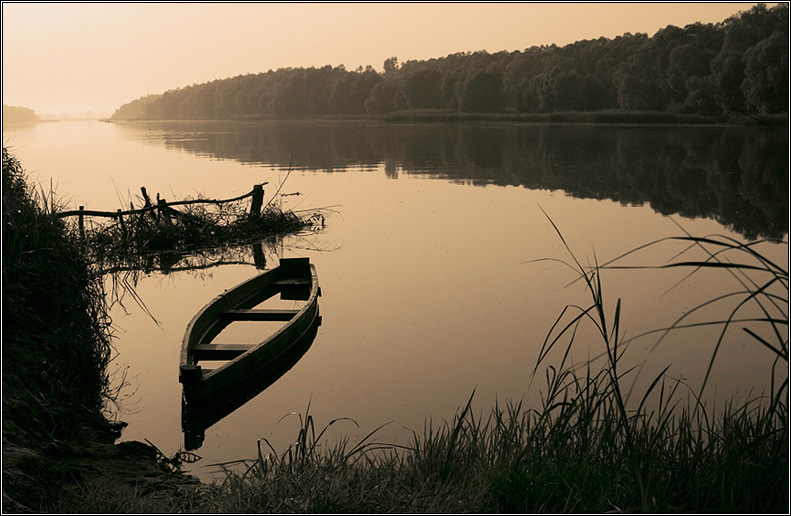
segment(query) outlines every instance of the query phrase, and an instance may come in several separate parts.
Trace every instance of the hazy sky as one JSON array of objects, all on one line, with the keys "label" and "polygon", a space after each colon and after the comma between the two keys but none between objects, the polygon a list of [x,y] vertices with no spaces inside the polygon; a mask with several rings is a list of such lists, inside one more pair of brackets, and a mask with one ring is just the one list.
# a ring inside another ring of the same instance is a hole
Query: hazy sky
[{"label": "hazy sky", "polygon": [[303,67],[344,64],[349,70],[370,64],[380,71],[384,60],[394,55],[401,61],[442,57],[455,52],[485,50],[489,52],[522,50],[531,46],[554,43],[560,46],[579,40],[641,32],[651,34],[668,25],[684,26],[696,22],[717,22],[752,7],[755,3],[295,3],[192,3],[7,3],[2,4],[3,32],[3,104],[32,108],[39,114],[92,111],[111,112],[123,104],[145,95],[207,81],[284,67]]}]

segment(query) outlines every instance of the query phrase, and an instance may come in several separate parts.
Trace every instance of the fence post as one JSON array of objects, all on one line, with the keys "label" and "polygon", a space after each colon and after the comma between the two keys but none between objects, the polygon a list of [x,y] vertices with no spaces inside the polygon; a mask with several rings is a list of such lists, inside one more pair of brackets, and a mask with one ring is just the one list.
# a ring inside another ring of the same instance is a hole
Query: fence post
[{"label": "fence post", "polygon": [[252,244],[252,250],[255,267],[258,269],[266,269],[266,257],[264,252],[263,247],[261,242],[257,242]]},{"label": "fence post", "polygon": [[80,236],[84,239],[85,235],[84,228],[84,206],[79,206],[78,226],[79,228]]},{"label": "fence post", "polygon": [[[151,200],[147,193],[147,191],[145,187],[143,187],[145,186],[141,187],[141,191],[144,198],[144,208],[148,208],[152,206]],[[156,211],[155,210],[151,210],[151,216],[153,220],[157,219]]]},{"label": "fence post", "polygon": [[259,184],[254,186],[250,213],[251,217],[256,217],[260,216],[262,205],[263,204],[264,190],[262,185]]},{"label": "fence post", "polygon": [[169,214],[167,210],[167,204],[166,199],[158,199],[158,210],[160,215],[160,219],[165,221],[164,222],[168,225],[172,224]]},{"label": "fence post", "polygon": [[125,238],[127,236],[126,227],[123,218],[121,209],[117,209],[117,217],[122,233],[122,234]]}]

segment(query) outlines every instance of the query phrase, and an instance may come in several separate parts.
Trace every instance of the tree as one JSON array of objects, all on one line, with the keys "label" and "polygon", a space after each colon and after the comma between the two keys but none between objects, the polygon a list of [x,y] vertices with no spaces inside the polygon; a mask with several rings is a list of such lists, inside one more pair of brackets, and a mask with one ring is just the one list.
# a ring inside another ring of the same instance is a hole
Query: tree
[{"label": "tree", "polygon": [[745,68],[745,78],[741,87],[748,108],[763,113],[788,112],[789,78],[788,54],[789,44],[788,35],[775,31],[770,37],[762,40],[744,54]]},{"label": "tree", "polygon": [[4,122],[34,122],[40,119],[34,110],[28,108],[16,106],[10,106],[3,104],[3,109],[2,114]]},{"label": "tree", "polygon": [[682,112],[705,114],[713,114],[721,112],[717,101],[718,97],[718,90],[714,80],[710,74],[705,77],[692,76],[684,82],[688,93],[687,97],[683,103],[678,109]]},{"label": "tree", "polygon": [[393,73],[397,71],[399,67],[398,62],[398,58],[394,56],[385,60],[383,64],[384,73],[389,74]]},{"label": "tree", "polygon": [[788,110],[788,3],[771,8],[759,4],[718,24],[695,23],[684,27],[666,26],[651,37],[643,33],[579,41],[562,47],[546,45],[513,52],[460,52],[440,58],[399,62],[396,56],[385,59],[381,75],[369,66],[348,72],[343,66],[315,68],[289,68],[209,82],[138,99],[119,108],[113,118],[165,117],[172,118],[202,118],[257,114],[289,116],[334,113],[387,113],[395,110],[437,108],[471,112],[593,110],[620,107],[633,110],[678,111],[707,114],[726,111],[782,112]]},{"label": "tree", "polygon": [[373,88],[384,79],[370,67],[367,67],[364,72],[355,75],[352,81],[349,100],[347,104],[347,113],[359,114],[364,113],[366,109],[365,104],[370,95]]},{"label": "tree", "polygon": [[400,110],[406,108],[406,101],[401,83],[395,80],[385,80],[373,86],[368,98],[365,102],[365,108],[368,113],[380,114]]},{"label": "tree", "polygon": [[583,110],[590,110],[592,111],[613,108],[617,106],[617,95],[614,89],[610,86],[605,85],[598,77],[591,73],[588,73],[583,80],[581,87],[580,100],[578,109]]},{"label": "tree", "polygon": [[412,109],[442,108],[442,76],[438,71],[427,69],[422,69],[410,75],[406,80],[404,84],[404,92],[408,106]]},{"label": "tree", "polygon": [[498,72],[489,72],[481,71],[469,78],[465,83],[459,104],[460,111],[465,112],[490,112],[494,113],[502,111],[505,105],[505,95],[503,89],[502,75]]}]

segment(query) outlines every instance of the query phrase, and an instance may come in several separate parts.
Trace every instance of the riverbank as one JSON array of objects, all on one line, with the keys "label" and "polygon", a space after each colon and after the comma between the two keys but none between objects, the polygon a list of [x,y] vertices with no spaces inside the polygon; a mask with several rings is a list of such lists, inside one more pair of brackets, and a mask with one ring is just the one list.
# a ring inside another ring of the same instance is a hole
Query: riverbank
[{"label": "riverbank", "polygon": [[[573,111],[542,113],[461,113],[456,111],[432,109],[398,111],[382,115],[344,115],[275,117],[262,115],[246,115],[227,118],[210,118],[183,120],[178,121],[247,121],[251,122],[270,121],[318,121],[404,123],[450,123],[477,122],[546,125],[617,125],[640,126],[707,126],[768,127],[788,130],[788,114],[773,114],[769,115],[755,114],[702,115],[692,114],[618,110],[590,111]],[[149,121],[172,121],[155,118],[112,119],[102,119],[103,122],[115,123]]]},{"label": "riverbank", "polygon": [[788,127],[788,115],[750,115],[744,114],[714,115],[708,116],[704,115],[660,112],[613,110],[584,112],[576,111],[541,113],[462,113],[438,110],[416,110],[392,113],[385,116],[383,121],[392,123],[465,122],[488,122],[530,124],[577,124],[600,125],[630,125],[643,126],[647,125],[670,126],[710,125],[723,126],[753,126]]},{"label": "riverbank", "polygon": [[132,482],[168,475],[144,444],[113,446],[124,425],[109,419],[107,410],[113,399],[106,370],[112,354],[111,333],[101,282],[90,271],[83,249],[63,221],[56,217],[54,207],[27,184],[21,164],[3,148],[3,509],[7,512],[37,512],[52,506],[76,485],[102,477]]}]

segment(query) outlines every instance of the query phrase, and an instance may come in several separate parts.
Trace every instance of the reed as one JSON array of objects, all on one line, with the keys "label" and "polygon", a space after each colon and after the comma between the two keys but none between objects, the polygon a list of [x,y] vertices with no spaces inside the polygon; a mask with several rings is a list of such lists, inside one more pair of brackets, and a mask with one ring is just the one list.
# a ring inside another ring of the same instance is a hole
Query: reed
[{"label": "reed", "polygon": [[[602,265],[601,269],[680,269],[688,271],[683,281],[689,280],[703,271],[712,270],[719,272],[737,285],[731,291],[714,297],[690,309],[680,316],[669,326],[638,335],[626,343],[651,335],[660,334],[653,346],[654,350],[669,334],[691,328],[709,326],[720,328],[699,393],[701,396],[706,386],[716,359],[729,331],[735,328],[750,337],[746,340],[774,355],[777,363],[788,365],[788,293],[789,285],[788,270],[760,252],[760,246],[770,242],[763,240],[744,243],[727,236],[719,235],[697,237],[690,234],[677,224],[684,236],[664,238],[650,242],[617,257]],[[661,251],[661,246],[674,245],[674,253],[663,263],[636,265],[623,264],[624,259],[645,252],[656,257]],[[778,385],[771,384],[775,396],[787,393],[788,383],[787,378]],[[705,316],[696,317],[709,307],[716,307],[723,317],[713,318]],[[675,252],[680,243],[681,249]]]},{"label": "reed", "polygon": [[[55,459],[60,454],[68,455],[81,436],[114,434],[114,428],[104,417],[103,411],[110,396],[106,371],[112,352],[110,327],[102,286],[90,273],[81,247],[65,225],[55,215],[58,207],[49,196],[28,186],[21,163],[4,147],[3,155],[3,489],[4,504],[23,506],[55,496],[68,469]],[[39,479],[31,484],[28,475]]]}]

